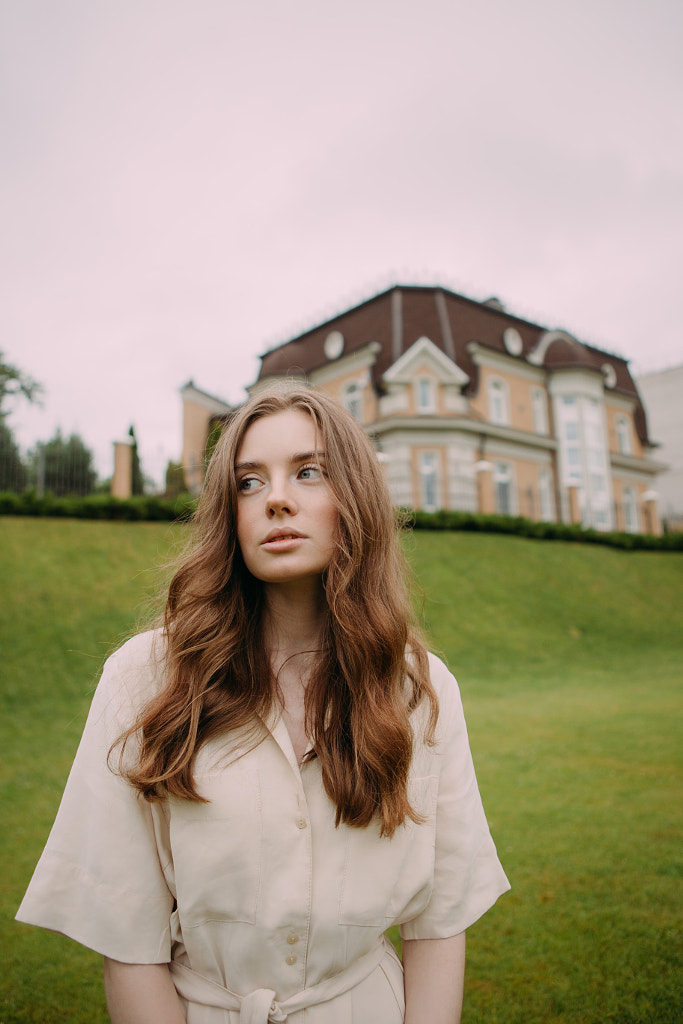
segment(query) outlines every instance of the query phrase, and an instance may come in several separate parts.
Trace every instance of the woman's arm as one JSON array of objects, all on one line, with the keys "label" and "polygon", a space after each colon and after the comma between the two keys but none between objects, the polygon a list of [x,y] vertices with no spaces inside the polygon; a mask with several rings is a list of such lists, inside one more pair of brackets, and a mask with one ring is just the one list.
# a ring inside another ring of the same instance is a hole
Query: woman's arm
[{"label": "woman's arm", "polygon": [[466,932],[444,939],[425,939],[403,940],[402,945],[402,956],[404,968],[404,980],[406,1003],[405,1024],[459,1024],[461,1017],[464,983]]},{"label": "woman's arm", "polygon": [[107,1004],[112,1024],[185,1024],[185,1017],[167,964],[153,964],[149,965],[127,964],[104,957],[104,981]]}]

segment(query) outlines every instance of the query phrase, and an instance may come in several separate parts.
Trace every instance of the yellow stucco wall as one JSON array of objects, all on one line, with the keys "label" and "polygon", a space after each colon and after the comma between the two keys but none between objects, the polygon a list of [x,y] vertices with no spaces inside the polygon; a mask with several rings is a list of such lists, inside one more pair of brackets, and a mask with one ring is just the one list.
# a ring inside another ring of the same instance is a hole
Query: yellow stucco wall
[{"label": "yellow stucco wall", "polygon": [[204,454],[208,437],[211,418],[211,413],[199,403],[186,399],[183,404],[183,443],[182,463],[185,474],[187,487],[194,491],[200,486],[203,478],[204,460]]},{"label": "yellow stucco wall", "polygon": [[[361,378],[366,378],[366,371],[356,369],[352,372],[343,373],[332,379],[315,385],[322,391],[334,398],[340,405],[344,405],[344,397],[346,389],[350,384],[359,382]],[[367,380],[361,390],[363,415],[362,422],[366,424],[374,422],[377,416],[377,398],[374,389]]]},{"label": "yellow stucco wall", "polygon": [[538,493],[538,468],[537,463],[523,460],[514,460],[514,477],[517,489],[517,504],[518,514],[534,519],[540,519],[540,501]]},{"label": "yellow stucco wall", "polygon": [[535,432],[533,404],[533,390],[538,387],[544,392],[546,405],[546,422],[549,429],[550,421],[550,412],[546,389],[541,384],[537,384],[520,375],[509,372],[503,372],[487,367],[480,367],[480,380],[477,394],[470,399],[471,407],[484,419],[490,422],[489,397],[489,384],[494,378],[503,381],[507,389],[508,421],[507,426],[526,432]]},{"label": "yellow stucco wall", "polygon": [[610,451],[616,453],[620,451],[618,442],[617,427],[617,419],[623,417],[628,421],[629,427],[629,434],[631,445],[631,454],[636,457],[643,457],[643,451],[642,445],[635,428],[633,413],[624,411],[622,407],[611,404],[608,398],[605,403],[608,435],[608,446]]}]

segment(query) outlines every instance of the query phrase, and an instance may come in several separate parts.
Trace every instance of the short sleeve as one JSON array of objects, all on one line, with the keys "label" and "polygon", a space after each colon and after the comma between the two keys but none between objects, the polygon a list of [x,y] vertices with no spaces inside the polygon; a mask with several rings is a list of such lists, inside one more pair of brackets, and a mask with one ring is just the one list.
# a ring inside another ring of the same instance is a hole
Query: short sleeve
[{"label": "short sleeve", "polygon": [[498,858],[481,801],[470,750],[462,704],[456,681],[441,661],[430,655],[431,678],[439,699],[439,709],[435,753],[439,778],[435,822],[435,863],[432,896],[426,908],[416,917],[400,926],[403,939],[444,938],[463,932],[489,909],[510,886]]},{"label": "short sleeve", "polygon": [[170,918],[175,900],[165,880],[163,859],[168,859],[163,804],[150,804],[107,765],[110,747],[135,719],[138,709],[153,692],[152,634],[146,633],[130,640],[106,662],[51,834],[17,915],[19,921],[60,932],[110,958],[131,963],[159,963],[171,960]]}]

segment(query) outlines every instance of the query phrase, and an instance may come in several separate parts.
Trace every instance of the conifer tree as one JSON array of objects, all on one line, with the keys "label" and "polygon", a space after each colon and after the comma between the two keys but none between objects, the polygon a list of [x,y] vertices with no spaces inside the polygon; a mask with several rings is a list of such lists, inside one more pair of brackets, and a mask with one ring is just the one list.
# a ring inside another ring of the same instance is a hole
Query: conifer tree
[{"label": "conifer tree", "polygon": [[133,425],[131,425],[128,433],[132,439],[133,443],[131,447],[132,469],[132,495],[142,495],[144,492],[144,482],[139,455],[137,441]]}]

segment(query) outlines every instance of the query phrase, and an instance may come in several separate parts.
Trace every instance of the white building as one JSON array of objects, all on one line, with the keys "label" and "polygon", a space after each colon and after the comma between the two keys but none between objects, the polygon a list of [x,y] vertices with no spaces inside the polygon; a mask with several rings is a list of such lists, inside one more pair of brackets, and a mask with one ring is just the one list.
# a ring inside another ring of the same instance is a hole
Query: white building
[{"label": "white building", "polygon": [[658,503],[661,517],[668,528],[683,529],[683,364],[663,371],[646,374],[638,378],[637,385],[648,411],[648,425],[660,446],[657,451],[657,460],[665,463],[668,468],[658,476],[656,486],[659,496]]}]

